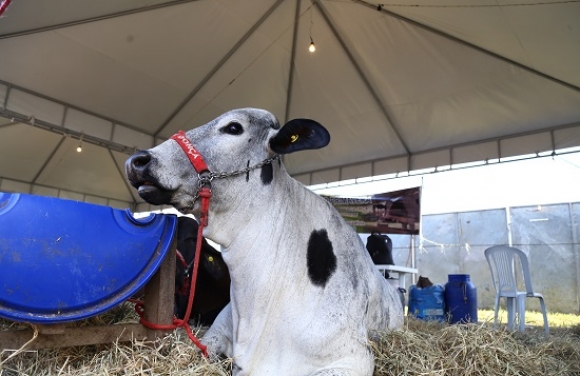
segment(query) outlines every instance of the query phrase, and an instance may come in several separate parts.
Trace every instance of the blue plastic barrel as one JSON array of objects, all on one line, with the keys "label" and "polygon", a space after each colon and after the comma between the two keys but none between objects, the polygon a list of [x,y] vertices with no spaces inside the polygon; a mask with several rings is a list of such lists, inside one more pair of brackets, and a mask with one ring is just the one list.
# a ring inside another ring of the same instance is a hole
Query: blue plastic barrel
[{"label": "blue plastic barrel", "polygon": [[477,290],[475,286],[470,280],[470,276],[466,274],[452,274],[448,276],[448,281],[445,286],[445,297],[446,313],[449,324],[462,323],[475,323],[478,321],[477,298]]},{"label": "blue plastic barrel", "polygon": [[76,201],[32,195],[0,193],[0,316],[11,320],[38,323],[52,323],[73,321],[96,315],[122,302],[139,290],[154,274],[172,245],[177,220],[175,216],[155,215],[136,220],[129,211]]},{"label": "blue plastic barrel", "polygon": [[421,288],[414,285],[411,286],[409,292],[408,315],[426,321],[445,321],[445,314],[444,291],[443,286],[437,284],[432,286]]}]

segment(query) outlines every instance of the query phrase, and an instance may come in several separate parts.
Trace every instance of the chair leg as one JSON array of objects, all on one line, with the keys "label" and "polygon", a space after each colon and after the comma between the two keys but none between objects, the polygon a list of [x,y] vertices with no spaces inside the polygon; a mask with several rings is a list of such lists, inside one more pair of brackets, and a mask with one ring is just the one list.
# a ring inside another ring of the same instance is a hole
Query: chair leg
[{"label": "chair leg", "polygon": [[543,297],[539,297],[542,313],[543,314],[544,328],[546,334],[549,334],[549,328],[547,316],[547,313],[544,300]]},{"label": "chair leg", "polygon": [[526,296],[524,295],[519,295],[517,299],[518,312],[519,322],[519,331],[523,333],[525,330],[525,310]]},{"label": "chair leg", "polygon": [[515,319],[516,309],[516,299],[511,297],[506,297],[508,314],[508,321],[507,326],[508,330],[514,330]]},{"label": "chair leg", "polygon": [[498,319],[499,309],[500,297],[497,293],[495,297],[494,312],[494,329],[497,329],[498,325]]}]

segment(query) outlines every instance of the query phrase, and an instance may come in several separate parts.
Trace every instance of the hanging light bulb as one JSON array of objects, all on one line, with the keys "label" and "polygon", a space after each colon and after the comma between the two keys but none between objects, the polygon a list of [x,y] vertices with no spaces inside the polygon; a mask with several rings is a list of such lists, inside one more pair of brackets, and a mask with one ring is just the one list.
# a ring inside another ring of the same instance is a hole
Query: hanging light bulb
[{"label": "hanging light bulb", "polygon": [[311,5],[310,12],[310,26],[309,35],[311,42],[308,49],[310,53],[314,53],[316,51],[316,47],[313,41],[312,37],[313,19],[313,10]]},{"label": "hanging light bulb", "polygon": [[82,151],[82,139],[84,135],[82,132],[81,135],[79,139],[79,144],[76,149],[77,153],[81,153]]}]

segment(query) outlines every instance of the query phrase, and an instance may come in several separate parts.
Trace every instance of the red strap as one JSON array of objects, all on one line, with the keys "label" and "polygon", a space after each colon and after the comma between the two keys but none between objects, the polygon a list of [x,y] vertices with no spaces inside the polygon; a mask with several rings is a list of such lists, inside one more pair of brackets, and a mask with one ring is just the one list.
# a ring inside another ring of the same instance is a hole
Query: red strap
[{"label": "red strap", "polygon": [[11,2],[11,0],[5,0],[1,2],[0,3],[0,16],[2,16],[2,15],[6,9],[7,9]]},{"label": "red strap", "polygon": [[199,228],[201,233],[202,228],[208,226],[208,218],[210,199],[212,195],[211,189],[207,187],[201,187],[198,194],[201,199],[200,225]]},{"label": "red strap", "polygon": [[193,145],[184,132],[180,130],[179,132],[171,137],[171,139],[175,140],[185,152],[197,173],[200,174],[204,172],[209,170],[202,156]]},{"label": "red strap", "polygon": [[195,291],[197,274],[201,252],[203,233],[203,228],[207,226],[209,207],[209,202],[212,194],[210,189],[206,187],[201,187],[199,194],[202,201],[200,224],[198,228],[198,235],[196,245],[196,249],[192,271],[187,309],[183,319],[181,320],[174,317],[173,324],[163,325],[150,322],[144,319],[143,314],[144,308],[142,302],[135,302],[135,310],[140,316],[140,323],[148,328],[158,330],[171,330],[180,327],[184,327],[189,337],[201,351],[204,356],[208,357],[207,347],[200,342],[195,336],[191,330],[187,322],[191,312]]},{"label": "red strap", "polygon": [[[181,285],[180,289],[175,292],[180,295],[184,295],[189,294],[190,280],[186,278],[184,278],[181,284]],[[189,266],[181,253],[177,248],[176,250],[176,258],[180,263],[184,269],[186,272]]]},{"label": "red strap", "polygon": [[176,250],[176,257],[177,259],[181,264],[184,268],[185,269],[189,268],[188,267],[188,265],[184,257],[179,250]]},{"label": "red strap", "polygon": [[[203,229],[205,225],[202,218],[207,217],[207,213],[203,213],[203,208],[201,216],[200,224],[198,228],[198,234],[196,246],[196,251],[194,259],[193,267],[191,273],[192,277],[197,275],[202,244],[203,234]],[[190,316],[196,283],[196,278],[191,278],[189,300],[186,312],[184,317],[187,318]],[[206,188],[202,188],[202,192],[200,192],[200,197],[202,198],[202,209],[205,202],[207,201],[209,207],[209,200],[211,196],[211,191]],[[209,192],[209,197],[207,194],[203,195],[204,190]],[[186,319],[182,321],[188,321]]]}]

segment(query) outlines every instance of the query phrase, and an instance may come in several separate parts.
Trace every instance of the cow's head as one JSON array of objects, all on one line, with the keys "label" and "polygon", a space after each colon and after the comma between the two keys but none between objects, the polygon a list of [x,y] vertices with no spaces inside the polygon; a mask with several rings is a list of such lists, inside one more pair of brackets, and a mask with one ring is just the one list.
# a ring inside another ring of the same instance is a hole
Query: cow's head
[{"label": "cow's head", "polygon": [[[202,126],[186,132],[187,137],[204,158],[210,171],[215,174],[235,172],[258,166],[255,170],[229,177],[216,179],[213,183],[214,197],[220,193],[221,180],[236,180],[240,192],[249,184],[271,184],[273,167],[271,161],[261,166],[263,162],[276,155],[282,155],[305,149],[314,149],[326,146],[330,140],[329,132],[317,122],[307,119],[294,119],[281,127],[275,116],[264,110],[247,108],[230,111]],[[156,205],[169,204],[184,213],[190,213],[198,207],[194,201],[198,190],[199,177],[185,153],[175,140],[170,139],[151,149],[137,152],[127,160],[125,165],[127,178],[145,201]],[[231,181],[224,185],[231,186]]]}]

